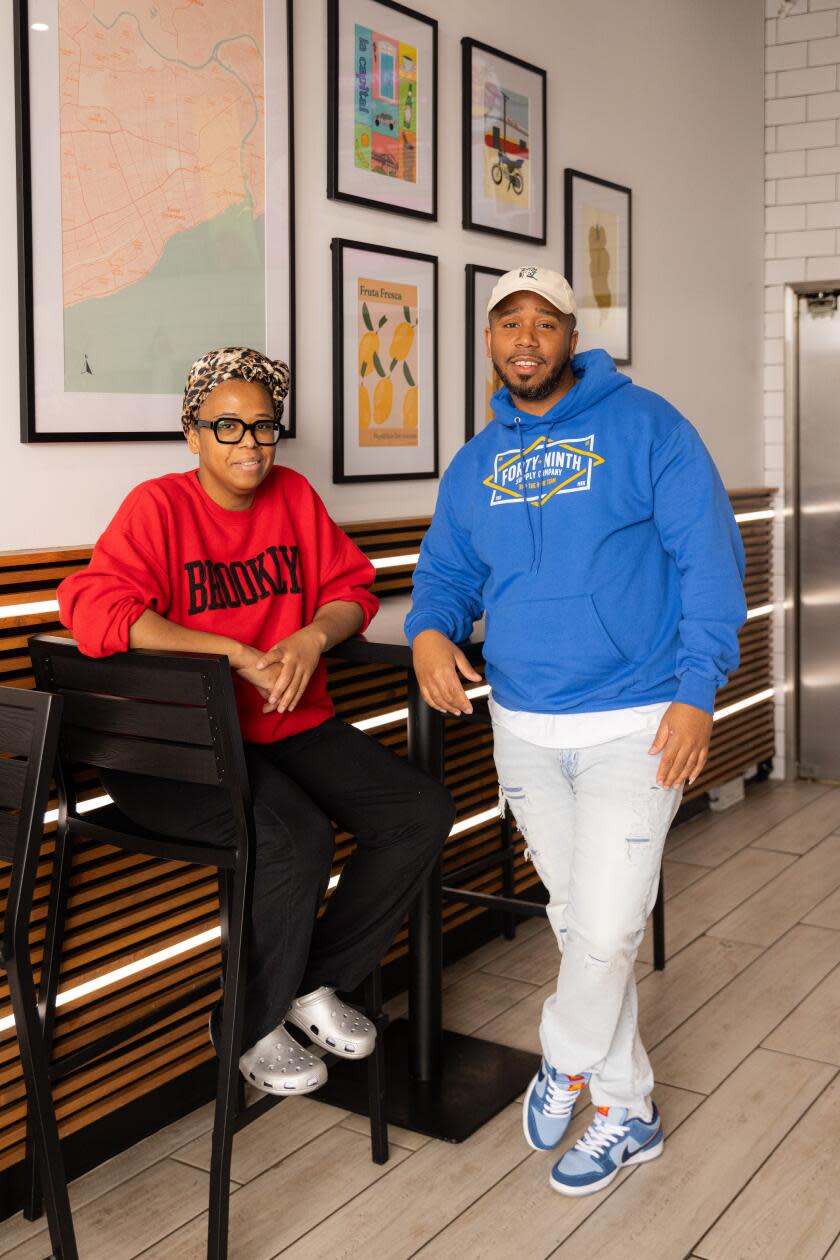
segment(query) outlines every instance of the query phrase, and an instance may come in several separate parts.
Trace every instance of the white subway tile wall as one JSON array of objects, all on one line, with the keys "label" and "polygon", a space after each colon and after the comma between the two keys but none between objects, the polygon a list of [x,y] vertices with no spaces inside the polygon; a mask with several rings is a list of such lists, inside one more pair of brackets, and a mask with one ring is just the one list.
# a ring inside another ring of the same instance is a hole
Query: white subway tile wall
[{"label": "white subway tile wall", "polygon": [[784,409],[784,285],[805,280],[840,283],[840,0],[766,0],[765,96],[766,100],[765,177],[766,181],[764,401],[765,483],[779,488],[774,536],[774,646],[777,744],[776,775],[784,775],[785,707],[784,576],[783,492],[785,476]]}]

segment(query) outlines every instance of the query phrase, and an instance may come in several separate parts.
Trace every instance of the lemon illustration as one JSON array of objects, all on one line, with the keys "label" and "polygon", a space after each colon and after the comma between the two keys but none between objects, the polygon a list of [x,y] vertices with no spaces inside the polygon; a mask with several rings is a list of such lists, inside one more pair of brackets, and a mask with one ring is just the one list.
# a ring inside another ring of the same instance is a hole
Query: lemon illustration
[{"label": "lemon illustration", "polygon": [[418,388],[415,386],[408,389],[404,397],[403,404],[403,425],[406,430],[416,430],[418,425]]},{"label": "lemon illustration", "polygon": [[393,389],[390,377],[383,377],[377,382],[374,392],[374,407],[373,418],[375,424],[380,425],[387,421],[391,413],[393,401]]},{"label": "lemon illustration", "polygon": [[368,331],[362,337],[359,344],[359,374],[363,376],[373,370],[373,360],[379,349],[379,337],[377,333]]},{"label": "lemon illustration", "polygon": [[401,322],[395,327],[390,346],[389,354],[392,361],[399,361],[406,358],[411,348],[414,338],[414,329],[408,322]]},{"label": "lemon illustration", "polygon": [[367,387],[362,383],[359,387],[359,424],[361,429],[366,429],[370,427],[371,421],[371,409],[370,396]]}]

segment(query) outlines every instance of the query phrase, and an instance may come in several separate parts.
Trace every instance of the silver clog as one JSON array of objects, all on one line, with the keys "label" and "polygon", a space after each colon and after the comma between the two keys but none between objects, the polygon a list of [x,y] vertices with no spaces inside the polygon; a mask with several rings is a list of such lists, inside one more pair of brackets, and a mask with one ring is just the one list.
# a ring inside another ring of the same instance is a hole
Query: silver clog
[{"label": "silver clog", "polygon": [[259,1090],[272,1094],[311,1093],[327,1081],[327,1068],[321,1059],[302,1048],[282,1024],[240,1056],[239,1067],[245,1078]]},{"label": "silver clog", "polygon": [[335,990],[329,987],[322,987],[312,992],[296,998],[288,1011],[286,1020],[306,1032],[312,1041],[323,1048],[343,1058],[360,1058],[372,1054],[376,1039],[376,1029],[373,1023],[359,1012],[336,997]]}]

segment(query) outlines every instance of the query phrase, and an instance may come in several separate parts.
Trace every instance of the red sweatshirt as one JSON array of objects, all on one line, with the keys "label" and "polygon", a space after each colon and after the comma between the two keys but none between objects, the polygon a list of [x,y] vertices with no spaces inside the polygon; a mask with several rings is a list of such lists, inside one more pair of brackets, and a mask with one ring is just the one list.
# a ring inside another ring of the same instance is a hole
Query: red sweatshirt
[{"label": "red sweatshirt", "polygon": [[[362,609],[365,629],[379,606],[369,588],[376,576],[372,564],[330,518],[320,498],[304,477],[284,467],[274,467],[256,492],[252,506],[243,512],[223,509],[204,492],[195,472],[172,474],[140,484],[127,497],[95,547],[89,567],[63,581],[57,590],[61,616],[85,654],[98,657],[128,650],[130,627],[147,608],[186,628],[225,635],[263,651],[311,622],[318,607],[335,600],[356,602]],[[334,713],[326,687],[326,668],[321,660],[294,712],[262,714],[263,699],[253,686],[233,674],[242,735],[247,742],[268,743],[314,727]]]}]

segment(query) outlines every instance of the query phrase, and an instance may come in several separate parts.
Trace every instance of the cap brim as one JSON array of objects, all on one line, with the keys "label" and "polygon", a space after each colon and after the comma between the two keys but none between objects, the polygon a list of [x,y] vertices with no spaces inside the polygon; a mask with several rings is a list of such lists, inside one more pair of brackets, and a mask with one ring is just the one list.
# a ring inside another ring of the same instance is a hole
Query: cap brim
[{"label": "cap brim", "polygon": [[566,309],[558,306],[554,298],[544,289],[534,284],[529,285],[518,285],[500,297],[496,301],[492,306],[488,302],[487,313],[488,318],[492,310],[508,297],[517,292],[530,292],[539,295],[561,314],[576,314],[575,309]]}]

